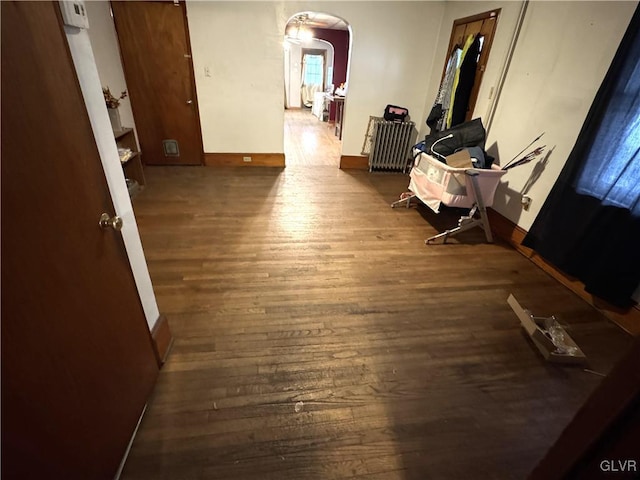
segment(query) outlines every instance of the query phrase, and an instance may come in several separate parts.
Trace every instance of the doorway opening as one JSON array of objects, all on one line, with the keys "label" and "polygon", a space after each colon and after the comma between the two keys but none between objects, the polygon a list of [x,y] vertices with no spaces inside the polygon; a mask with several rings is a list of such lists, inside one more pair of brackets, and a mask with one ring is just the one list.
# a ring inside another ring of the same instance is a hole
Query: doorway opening
[{"label": "doorway opening", "polygon": [[287,166],[298,166],[327,165],[338,167],[342,148],[343,105],[347,92],[347,84],[350,50],[350,31],[348,23],[342,19],[326,13],[310,12],[302,12],[292,16],[285,28],[284,43],[284,75],[285,83],[284,124],[284,143],[285,161]]}]

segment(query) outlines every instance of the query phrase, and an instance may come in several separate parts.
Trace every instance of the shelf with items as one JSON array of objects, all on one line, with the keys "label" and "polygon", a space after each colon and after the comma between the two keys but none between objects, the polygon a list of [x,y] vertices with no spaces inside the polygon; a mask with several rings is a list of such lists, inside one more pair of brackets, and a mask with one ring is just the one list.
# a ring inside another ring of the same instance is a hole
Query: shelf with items
[{"label": "shelf with items", "polygon": [[121,162],[130,192],[135,189],[135,181],[138,186],[145,186],[145,179],[143,167],[141,159],[141,154],[137,149],[137,145],[133,128],[125,128],[120,131],[114,132],[114,134]]}]

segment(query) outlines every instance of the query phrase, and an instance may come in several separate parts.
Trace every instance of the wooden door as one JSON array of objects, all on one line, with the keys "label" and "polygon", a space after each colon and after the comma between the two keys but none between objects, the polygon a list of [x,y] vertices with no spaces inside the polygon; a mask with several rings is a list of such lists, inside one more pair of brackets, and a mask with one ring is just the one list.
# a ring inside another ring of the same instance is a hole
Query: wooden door
[{"label": "wooden door", "polygon": [[[477,64],[474,85],[470,97],[465,121],[469,121],[473,118],[473,114],[479,91],[488,60],[499,16],[501,9],[491,11],[472,16],[454,20],[452,31],[448,48],[448,55],[452,52],[455,45],[463,46],[466,40],[470,35],[474,36],[480,34],[483,38],[480,54]],[[446,57],[443,72],[443,77],[449,57]]]},{"label": "wooden door", "polygon": [[203,155],[201,134],[184,2],[177,5],[168,1],[113,1],[112,8],[128,87],[138,135],[145,164],[171,165],[201,165]]},{"label": "wooden door", "polygon": [[112,229],[101,229],[97,223],[102,212],[114,212],[90,123],[61,22],[58,2],[1,2],[1,103],[2,317],[2,479],[113,479],[159,372],[150,336],[120,233]]}]

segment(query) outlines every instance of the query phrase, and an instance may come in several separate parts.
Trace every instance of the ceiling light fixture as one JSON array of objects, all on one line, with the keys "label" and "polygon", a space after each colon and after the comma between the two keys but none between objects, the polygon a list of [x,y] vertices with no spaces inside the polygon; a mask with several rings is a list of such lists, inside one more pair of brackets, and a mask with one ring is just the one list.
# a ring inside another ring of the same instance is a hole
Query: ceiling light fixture
[{"label": "ceiling light fixture", "polygon": [[301,42],[306,43],[310,42],[314,38],[313,33],[305,24],[308,20],[308,14],[302,14],[294,17],[292,21],[294,22],[292,26],[287,30],[286,39],[295,42],[293,43]]}]

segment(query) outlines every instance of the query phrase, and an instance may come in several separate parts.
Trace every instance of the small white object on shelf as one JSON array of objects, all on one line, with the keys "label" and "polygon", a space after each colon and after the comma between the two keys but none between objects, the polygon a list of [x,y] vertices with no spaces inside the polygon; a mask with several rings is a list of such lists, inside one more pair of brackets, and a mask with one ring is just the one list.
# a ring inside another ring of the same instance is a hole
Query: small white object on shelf
[{"label": "small white object on shelf", "polygon": [[118,153],[122,164],[126,163],[132,156],[133,154],[132,150],[129,148],[118,148]]}]

